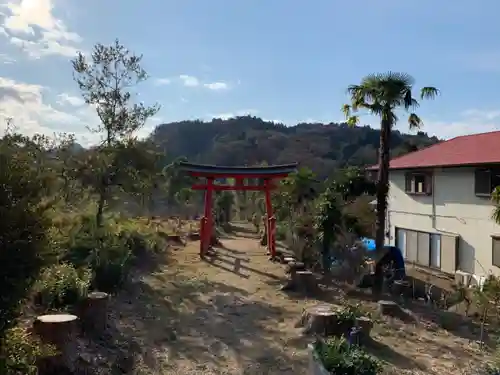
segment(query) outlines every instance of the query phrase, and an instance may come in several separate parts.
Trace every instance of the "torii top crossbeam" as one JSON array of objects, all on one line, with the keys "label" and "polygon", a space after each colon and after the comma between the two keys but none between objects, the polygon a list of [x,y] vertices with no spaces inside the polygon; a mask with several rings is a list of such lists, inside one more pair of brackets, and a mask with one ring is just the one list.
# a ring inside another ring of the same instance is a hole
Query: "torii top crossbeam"
[{"label": "torii top crossbeam", "polygon": [[285,177],[297,170],[297,163],[281,165],[261,166],[257,167],[253,166],[250,167],[246,166],[223,166],[199,164],[184,162],[180,162],[179,167],[193,176],[200,177],[225,178],[274,178]]},{"label": "torii top crossbeam", "polygon": [[[272,208],[270,191],[275,188],[272,180],[286,177],[297,170],[297,163],[282,165],[262,166],[258,167],[238,166],[224,166],[197,164],[185,162],[179,164],[180,169],[195,177],[201,177],[206,179],[206,184],[192,184],[192,190],[205,190],[205,205],[204,216],[201,220],[200,229],[200,256],[204,256],[209,249],[212,233],[212,197],[213,191],[232,190],[244,190],[265,191],[267,217],[266,226],[268,241],[268,249],[272,259],[276,255],[275,238],[275,219]],[[214,184],[215,179],[235,178],[236,183],[233,185]],[[243,179],[259,179],[264,183],[260,185],[244,185]]]}]

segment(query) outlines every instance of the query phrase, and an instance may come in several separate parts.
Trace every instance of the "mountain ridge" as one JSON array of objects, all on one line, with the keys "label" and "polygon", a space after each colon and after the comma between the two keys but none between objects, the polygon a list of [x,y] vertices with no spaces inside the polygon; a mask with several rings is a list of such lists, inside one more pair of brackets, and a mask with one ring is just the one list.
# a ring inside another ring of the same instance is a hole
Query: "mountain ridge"
[{"label": "mountain ridge", "polygon": [[[376,163],[380,134],[379,130],[368,126],[351,127],[344,123],[300,123],[294,126],[287,126],[252,116],[241,116],[227,119],[214,119],[210,121],[190,120],[161,124],[151,133],[149,139],[167,153],[169,160],[184,156],[191,162],[206,164],[215,164],[231,166],[241,165],[276,164],[286,164],[296,162],[301,166],[308,166],[319,176],[328,176],[336,169],[350,165],[362,167]],[[429,137],[426,133],[408,134],[395,130],[391,134],[392,158],[439,142],[438,137]]]}]

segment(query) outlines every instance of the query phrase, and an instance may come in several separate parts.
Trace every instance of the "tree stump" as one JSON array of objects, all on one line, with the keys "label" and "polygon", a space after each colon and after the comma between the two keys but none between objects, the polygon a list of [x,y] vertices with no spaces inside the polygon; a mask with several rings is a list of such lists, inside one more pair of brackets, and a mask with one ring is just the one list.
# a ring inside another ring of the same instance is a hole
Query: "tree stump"
[{"label": "tree stump", "polygon": [[189,234],[188,235],[188,239],[191,241],[195,241],[200,240],[200,233],[191,233]]},{"label": "tree stump", "polygon": [[320,335],[325,337],[332,336],[347,336],[354,322],[339,321],[337,314],[337,310],[336,306],[325,304],[321,304],[305,309],[299,321],[296,325],[296,327],[303,327],[303,334],[309,335],[310,334]]},{"label": "tree stump", "polygon": [[82,327],[85,332],[89,332],[95,334],[102,334],[107,329],[108,308],[109,294],[102,292],[91,292],[83,302],[80,309],[80,316]]},{"label": "tree stump", "polygon": [[57,350],[58,354],[53,357],[45,358],[39,363],[39,374],[50,374],[66,369],[73,372],[77,354],[75,336],[76,336],[77,320],[77,316],[68,314],[54,314],[52,315],[44,315],[37,317],[33,324],[33,332],[38,335],[43,343],[51,345]]},{"label": "tree stump", "polygon": [[293,278],[297,276],[295,275],[297,271],[305,271],[306,269],[304,264],[305,263],[292,261],[293,262],[289,262],[286,268],[286,273],[291,275],[292,280]]},{"label": "tree stump", "polygon": [[373,327],[373,323],[371,319],[367,317],[358,317],[355,321],[355,325],[358,329],[358,333],[357,340],[358,345],[365,345],[368,341],[370,338],[370,334]]},{"label": "tree stump", "polygon": [[412,292],[411,287],[409,282],[404,280],[395,280],[393,283],[391,290],[392,294],[397,296],[404,297],[410,297],[412,296]]},{"label": "tree stump", "polygon": [[369,337],[372,329],[373,327],[373,323],[371,319],[367,317],[358,317],[357,319],[356,317],[355,325],[360,328],[361,331],[365,337]]},{"label": "tree stump", "polygon": [[393,301],[383,300],[379,300],[378,302],[379,308],[379,312],[383,315],[393,316],[394,317],[399,315],[401,309],[399,305],[395,302]]},{"label": "tree stump", "polygon": [[296,287],[296,290],[306,295],[311,295],[318,291],[319,288],[317,280],[314,274],[310,271],[296,271],[294,277],[293,283]]}]

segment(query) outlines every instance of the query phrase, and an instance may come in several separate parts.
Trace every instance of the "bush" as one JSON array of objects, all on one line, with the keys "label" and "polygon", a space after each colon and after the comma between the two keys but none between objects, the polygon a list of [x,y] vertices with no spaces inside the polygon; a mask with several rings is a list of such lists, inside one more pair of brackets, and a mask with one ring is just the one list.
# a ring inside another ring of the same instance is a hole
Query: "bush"
[{"label": "bush", "polygon": [[83,268],[77,269],[71,264],[64,263],[46,268],[41,275],[34,286],[34,295],[35,303],[48,309],[53,308],[59,309],[66,306],[75,304],[85,297],[88,293],[91,281],[91,271],[87,268]]},{"label": "bush", "polygon": [[67,250],[64,256],[64,260],[78,267],[89,267],[92,272],[91,288],[106,292],[113,292],[125,282],[136,260],[145,258],[158,252],[162,247],[164,241],[150,225],[143,221],[117,218],[107,220],[102,228],[98,228],[95,224],[95,218],[91,216],[81,216],[69,230],[70,234],[68,242],[65,246]]},{"label": "bush", "polygon": [[53,259],[47,239],[47,230],[51,226],[46,214],[51,202],[47,200],[47,188],[50,184],[51,175],[44,166],[29,141],[21,137],[8,136],[0,140],[0,287],[0,338],[3,333],[13,322],[17,314],[21,301],[27,297],[33,283],[43,266],[51,263]]},{"label": "bush", "polygon": [[382,369],[381,363],[358,346],[351,345],[343,338],[332,338],[325,341],[318,340],[315,344],[314,349],[316,358],[320,361],[328,372],[332,374],[353,375],[374,375],[379,373]]},{"label": "bush", "polygon": [[32,335],[25,329],[17,327],[9,329],[5,333],[5,337],[1,340],[0,351],[0,373],[7,375],[16,375],[20,374],[27,375],[36,375],[37,371],[36,362],[40,358],[56,354],[55,348],[47,345],[43,345],[36,337]]}]

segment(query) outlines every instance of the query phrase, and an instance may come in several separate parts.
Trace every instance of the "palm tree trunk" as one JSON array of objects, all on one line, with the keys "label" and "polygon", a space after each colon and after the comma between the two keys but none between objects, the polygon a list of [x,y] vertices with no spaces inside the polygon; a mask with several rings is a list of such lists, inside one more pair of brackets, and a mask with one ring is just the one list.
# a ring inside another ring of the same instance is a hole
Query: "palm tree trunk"
[{"label": "palm tree trunk", "polygon": [[[378,176],[376,196],[377,201],[376,208],[376,236],[375,240],[376,244],[376,251],[380,254],[383,250],[385,239],[385,227],[387,208],[387,201],[389,189],[389,173],[390,151],[391,121],[392,113],[384,112],[382,116],[380,138],[379,159],[378,166]],[[375,272],[374,288],[374,292],[380,292],[382,288],[383,278],[381,266],[377,265]]]}]

